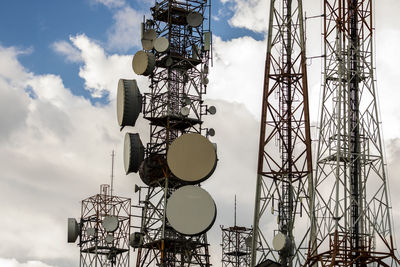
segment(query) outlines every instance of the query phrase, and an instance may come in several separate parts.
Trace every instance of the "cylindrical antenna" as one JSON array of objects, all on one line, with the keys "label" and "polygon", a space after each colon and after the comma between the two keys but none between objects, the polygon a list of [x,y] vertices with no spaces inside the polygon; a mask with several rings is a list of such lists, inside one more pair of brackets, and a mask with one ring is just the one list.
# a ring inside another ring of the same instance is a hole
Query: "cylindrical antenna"
[{"label": "cylindrical antenna", "polygon": [[114,150],[112,150],[112,154],[111,155],[112,159],[111,174],[111,196],[113,196],[113,186],[114,170],[114,160],[115,154]]}]

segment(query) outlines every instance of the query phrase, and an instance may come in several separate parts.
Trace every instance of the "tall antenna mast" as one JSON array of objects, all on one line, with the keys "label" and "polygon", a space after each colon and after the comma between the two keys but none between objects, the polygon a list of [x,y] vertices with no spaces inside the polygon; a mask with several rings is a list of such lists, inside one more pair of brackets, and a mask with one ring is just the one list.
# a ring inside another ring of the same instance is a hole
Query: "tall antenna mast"
[{"label": "tall antenna mast", "polygon": [[[312,181],[311,176],[312,171],[307,79],[302,0],[270,0],[270,7],[267,48],[262,105],[257,177],[253,231],[251,267],[267,261],[276,261],[282,266],[301,266],[306,256],[308,236],[313,232],[312,227],[308,227],[308,216],[301,217],[303,213],[308,214],[310,205],[309,198]],[[271,217],[266,213],[270,210],[276,216],[277,224],[275,229],[271,230]],[[296,223],[296,237],[293,230]]]},{"label": "tall antenna mast", "polygon": [[314,189],[313,221],[320,226],[317,230],[315,246],[311,246],[306,265],[333,266],[399,266],[400,262],[395,254],[388,191],[388,185],[384,160],[374,78],[373,23],[373,0],[324,0],[324,61],[322,111],[320,121],[316,171]]},{"label": "tall antenna mast", "polygon": [[112,154],[111,155],[112,159],[111,172],[111,186],[110,193],[112,197],[113,195],[113,188],[114,172],[114,162],[115,154],[114,150],[112,150]]}]

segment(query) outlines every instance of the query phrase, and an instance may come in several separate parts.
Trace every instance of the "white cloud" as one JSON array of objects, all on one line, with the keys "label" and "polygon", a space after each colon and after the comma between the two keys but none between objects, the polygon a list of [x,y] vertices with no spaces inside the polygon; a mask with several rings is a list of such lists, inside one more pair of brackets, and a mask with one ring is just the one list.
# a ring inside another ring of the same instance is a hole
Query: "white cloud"
[{"label": "white cloud", "polygon": [[233,4],[234,15],[229,20],[230,25],[235,27],[244,28],[258,32],[266,32],[268,25],[268,19],[269,1],[265,0],[225,0],[224,3],[229,2]]},{"label": "white cloud", "polygon": [[116,88],[119,78],[124,78],[128,79],[137,78],[140,86],[144,87],[148,84],[146,78],[142,77],[138,77],[134,74],[131,66],[132,56],[130,55],[116,55],[118,54],[108,55],[100,45],[91,40],[86,35],[78,35],[71,38],[72,44],[79,50],[84,61],[84,65],[80,67],[79,75],[85,82],[85,89],[91,92],[92,97],[103,97],[107,92],[110,96],[110,99],[114,99],[116,95]]},{"label": "white cloud", "polygon": [[232,102],[244,103],[254,116],[259,117],[261,109],[261,103],[260,99],[262,95],[265,54],[265,41],[257,41],[250,37],[244,37],[235,39],[228,41],[223,41],[218,37],[214,37],[214,64],[210,71],[210,83],[207,95],[208,98],[221,99]]},{"label": "white cloud", "polygon": [[123,6],[127,3],[126,2],[125,0],[91,0],[92,3],[97,4],[102,4],[110,8],[122,7]]},{"label": "white cloud", "polygon": [[62,41],[58,41],[53,43],[51,47],[53,48],[53,50],[57,52],[66,57],[66,61],[71,62],[79,63],[82,62],[82,58],[80,54],[79,50],[74,47],[68,42],[64,40]]},{"label": "white cloud", "polygon": [[5,267],[51,267],[53,266],[37,261],[28,261],[25,263],[21,263],[19,262],[15,259],[0,259],[0,266]]},{"label": "white cloud", "polygon": [[139,12],[135,10],[128,6],[127,6],[122,9],[118,10],[113,16],[114,20],[114,24],[108,31],[108,45],[111,49],[115,49],[125,51],[135,46],[140,46],[140,38],[141,22],[143,21],[143,17],[144,13]]}]

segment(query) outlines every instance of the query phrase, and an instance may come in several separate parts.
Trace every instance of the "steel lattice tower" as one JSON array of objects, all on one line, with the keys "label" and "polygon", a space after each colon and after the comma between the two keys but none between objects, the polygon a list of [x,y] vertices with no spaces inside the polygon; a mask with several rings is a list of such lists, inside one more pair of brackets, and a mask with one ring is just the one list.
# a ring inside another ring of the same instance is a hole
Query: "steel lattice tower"
[{"label": "steel lattice tower", "polygon": [[378,114],[374,76],[373,25],[373,11],[372,0],[324,0],[324,75],[322,107],[319,130],[319,137],[315,183],[315,203],[313,213],[313,221],[317,223],[316,246],[311,246],[307,265],[332,266],[398,266],[399,262],[395,255],[393,241],[388,188]]},{"label": "steel lattice tower", "polygon": [[[169,224],[166,217],[166,211],[167,200],[175,190],[183,185],[182,181],[177,180],[168,169],[166,155],[170,144],[184,133],[196,133],[208,135],[208,129],[202,126],[202,116],[209,113],[207,105],[204,103],[203,96],[206,92],[208,81],[207,77],[210,57],[211,43],[210,20],[209,22],[210,3],[206,0],[188,0],[182,1],[170,0],[158,1],[151,9],[152,19],[148,19],[144,24],[144,32],[154,30],[159,37],[167,38],[169,46],[167,51],[162,53],[155,53],[155,68],[149,76],[150,80],[150,92],[144,95],[144,118],[150,121],[150,140],[145,149],[145,159],[139,171],[142,179],[148,186],[142,187],[140,191],[145,191],[145,197],[139,200],[139,205],[135,206],[139,211],[137,217],[141,218],[141,224],[137,228],[141,241],[135,245],[138,249],[136,267],[149,266],[210,266],[207,239],[206,234],[190,237],[179,234]],[[202,14],[198,25],[190,25],[188,17],[191,14]]]},{"label": "steel lattice tower", "polygon": [[[307,85],[307,80],[302,2],[301,0],[270,0],[270,7],[267,50],[264,81],[258,163],[258,170],[255,205],[252,248],[252,257],[251,266],[270,260],[278,262],[283,266],[298,266],[305,262],[309,236],[311,229],[308,225],[310,200],[308,190],[312,181],[310,177],[312,169],[311,156],[311,147]],[[272,247],[273,239],[281,237],[279,252]],[[271,221],[271,216],[266,212],[270,210],[277,215],[277,225]],[[293,231],[296,224],[296,233]]]},{"label": "steel lattice tower", "polygon": [[241,226],[237,226],[236,221],[236,194],[235,197],[234,222],[234,226],[228,227],[221,226],[222,236],[222,267],[246,267],[250,266],[251,254],[251,248],[252,230],[253,229]]}]

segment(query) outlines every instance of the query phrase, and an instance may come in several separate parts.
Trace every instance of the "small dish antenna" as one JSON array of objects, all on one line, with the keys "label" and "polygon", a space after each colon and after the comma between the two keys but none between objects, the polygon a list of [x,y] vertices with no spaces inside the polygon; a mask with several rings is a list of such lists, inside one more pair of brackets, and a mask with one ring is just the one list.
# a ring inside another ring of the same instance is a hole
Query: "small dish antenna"
[{"label": "small dish antenna", "polygon": [[196,133],[188,133],[182,135],[173,141],[170,146],[167,153],[167,162],[171,171],[175,176],[184,181],[190,183],[198,183],[205,180],[212,175],[216,167],[217,159],[216,151],[210,141],[205,137]]},{"label": "small dish antenna", "polygon": [[201,80],[201,81],[204,85],[208,85],[209,81],[209,80],[205,75]]},{"label": "small dish antenna", "polygon": [[132,62],[132,67],[134,71],[137,75],[142,75],[146,76],[150,75],[153,71],[155,67],[155,55],[150,52],[148,52],[141,50],[143,51],[138,51],[134,56]]},{"label": "small dish antenna", "polygon": [[172,58],[170,57],[168,57],[165,61],[165,65],[168,67],[172,66],[174,62]]},{"label": "small dish antenna", "polygon": [[132,172],[138,172],[140,165],[144,159],[144,147],[140,139],[140,138],[139,134],[127,133],[126,133],[124,141],[124,166],[126,174],[128,174]]},{"label": "small dish antenna", "polygon": [[139,232],[136,232],[131,234],[129,239],[130,243],[130,245],[134,248],[140,248],[138,247],[142,246],[143,242],[143,234]]},{"label": "small dish antenna", "polygon": [[217,212],[215,202],[207,191],[197,186],[188,185],[181,187],[172,193],[171,197],[167,200],[166,213],[168,221],[176,231],[184,235],[192,236],[199,235],[209,230],[215,222]]},{"label": "small dish antenna", "polygon": [[75,218],[68,218],[68,243],[75,243],[75,242],[77,238],[80,234],[80,227]]},{"label": "small dish antenna", "polygon": [[185,106],[186,107],[182,107],[180,111],[180,114],[185,117],[187,117],[189,115],[190,111],[189,107]]},{"label": "small dish antenna", "polygon": [[203,15],[197,12],[192,12],[188,14],[186,18],[188,24],[193,27],[197,27],[201,25],[203,21]]},{"label": "small dish antenna", "polygon": [[283,251],[288,249],[290,245],[290,241],[288,237],[284,234],[280,232],[279,232],[274,236],[273,241],[273,246],[275,250],[279,251]]},{"label": "small dish antenna", "polygon": [[154,47],[156,50],[156,51],[161,53],[166,52],[169,48],[169,43],[167,38],[163,37],[158,37],[160,38],[155,39],[154,43]]},{"label": "small dish antenna", "polygon": [[90,236],[94,236],[95,234],[95,228],[87,228],[86,231],[87,235]]},{"label": "small dish antenna", "polygon": [[215,136],[215,130],[213,128],[209,128],[207,132],[207,135],[211,136]]},{"label": "small dish antenna", "polygon": [[216,114],[216,107],[214,106],[210,106],[210,108],[209,106],[207,110],[209,114],[214,115]]},{"label": "small dish antenna", "polygon": [[117,100],[117,114],[118,122],[120,126],[135,126],[135,123],[139,115],[142,110],[142,96],[138,87],[136,80],[130,80],[120,79],[118,83]]},{"label": "small dish antenna", "polygon": [[182,105],[187,106],[191,104],[191,102],[190,98],[189,98],[186,96],[182,98]]},{"label": "small dish antenna", "polygon": [[113,232],[117,230],[119,226],[118,216],[105,216],[102,222],[102,225],[104,229],[108,232]]},{"label": "small dish antenna", "polygon": [[114,240],[114,236],[112,234],[108,234],[105,238],[106,243],[111,244]]}]

